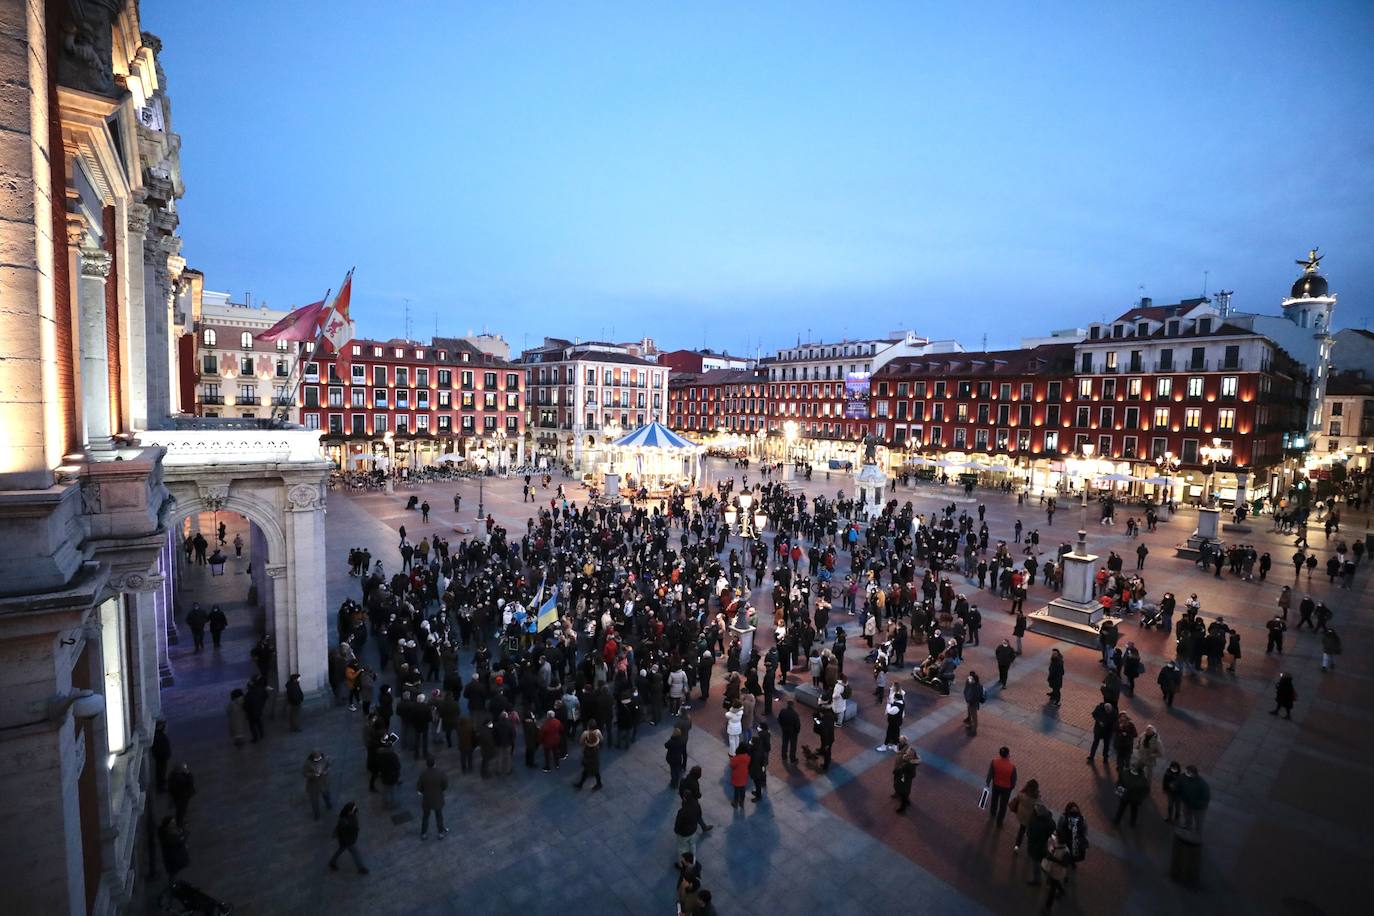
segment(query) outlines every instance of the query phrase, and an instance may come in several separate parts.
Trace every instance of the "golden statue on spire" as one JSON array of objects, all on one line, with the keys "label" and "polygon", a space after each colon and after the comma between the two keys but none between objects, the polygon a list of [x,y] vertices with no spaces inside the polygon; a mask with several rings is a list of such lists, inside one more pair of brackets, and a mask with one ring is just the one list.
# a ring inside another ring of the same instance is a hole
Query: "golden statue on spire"
[{"label": "golden statue on spire", "polygon": [[1312,274],[1316,273],[1323,256],[1319,254],[1317,248],[1310,249],[1306,259],[1298,259],[1294,263],[1304,267],[1305,273]]}]

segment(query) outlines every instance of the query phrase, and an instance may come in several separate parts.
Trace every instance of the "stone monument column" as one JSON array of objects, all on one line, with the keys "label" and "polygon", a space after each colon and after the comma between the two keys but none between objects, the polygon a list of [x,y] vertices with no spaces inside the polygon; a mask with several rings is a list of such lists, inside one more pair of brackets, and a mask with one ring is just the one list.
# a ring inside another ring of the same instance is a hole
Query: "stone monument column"
[{"label": "stone monument column", "polygon": [[1198,526],[1194,536],[1198,539],[1210,542],[1218,540],[1219,535],[1220,509],[1208,507],[1201,507],[1198,511]]},{"label": "stone monument column", "polygon": [[1105,613],[1093,596],[1098,556],[1087,552],[1086,531],[1079,530],[1074,550],[1060,558],[1062,587],[1061,594],[1044,607],[1027,616],[1027,628],[1031,631],[1081,645],[1095,647],[1098,643],[1098,626]]}]

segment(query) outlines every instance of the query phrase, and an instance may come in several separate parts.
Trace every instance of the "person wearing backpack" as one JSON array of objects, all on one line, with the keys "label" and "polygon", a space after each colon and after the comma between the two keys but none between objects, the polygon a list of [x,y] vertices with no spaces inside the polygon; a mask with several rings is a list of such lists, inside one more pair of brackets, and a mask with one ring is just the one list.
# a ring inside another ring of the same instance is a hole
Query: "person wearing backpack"
[{"label": "person wearing backpack", "polygon": [[963,691],[967,709],[967,715],[964,721],[969,737],[976,736],[978,723],[978,710],[985,701],[986,697],[985,691],[976,672],[970,671],[966,679]]}]

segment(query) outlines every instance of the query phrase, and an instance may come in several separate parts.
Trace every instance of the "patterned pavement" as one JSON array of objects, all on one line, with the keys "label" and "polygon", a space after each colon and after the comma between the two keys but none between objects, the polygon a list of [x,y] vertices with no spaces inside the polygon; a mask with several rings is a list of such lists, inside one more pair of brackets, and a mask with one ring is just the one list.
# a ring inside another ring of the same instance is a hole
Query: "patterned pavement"
[{"label": "patterned pavement", "polygon": [[[844,913],[908,906],[929,913],[1032,912],[1024,857],[1012,855],[1014,828],[994,829],[975,805],[987,762],[1002,743],[1010,747],[1022,781],[1035,777],[1055,812],[1074,799],[1086,814],[1092,846],[1059,912],[1159,913],[1204,907],[1214,912],[1301,914],[1353,912],[1355,871],[1369,860],[1373,666],[1363,650],[1370,637],[1368,563],[1347,592],[1314,577],[1309,591],[1332,607],[1346,650],[1334,675],[1319,671],[1319,637],[1290,631],[1283,661],[1263,655],[1264,627],[1281,584],[1291,582],[1292,539],[1270,532],[1263,520],[1226,538],[1272,551],[1276,569],[1265,584],[1215,578],[1172,556],[1172,546],[1192,531],[1194,515],[1186,512],[1143,537],[1152,550],[1144,572],[1152,595],[1197,593],[1207,619],[1221,613],[1244,633],[1238,673],[1189,675],[1173,710],[1164,708],[1153,678],[1170,647],[1164,634],[1123,624],[1124,638],[1136,641],[1149,668],[1123,706],[1139,725],[1156,724],[1168,759],[1197,764],[1212,788],[1201,887],[1185,890],[1169,880],[1170,836],[1157,783],[1135,828],[1111,826],[1117,800],[1103,766],[1084,763],[1101,670],[1095,653],[1029,634],[1005,691],[990,690],[977,737],[965,736],[961,701],[911,686],[905,731],[923,756],[909,813],[898,817],[889,798],[891,756],[874,750],[885,725],[857,642],[846,658],[862,716],[839,731],[830,773],[773,763],[768,801],[731,814],[719,703],[695,706],[689,753],[715,787],[704,800],[706,820],[720,826],[699,844],[705,875],[721,913]],[[485,781],[458,773],[455,752],[436,754],[450,776],[447,841],[421,843],[407,791],[399,814],[390,817],[367,791],[358,714],[336,706],[308,715],[304,734],[289,734],[282,719],[269,722],[266,741],[237,750],[228,742],[223,707],[229,689],[243,681],[255,629],[241,601],[247,578],[239,573],[212,580],[194,570],[182,595],[235,608],[221,654],[190,655],[189,637],[171,651],[178,684],[163,691],[175,759],[190,762],[199,790],[189,817],[192,866],[183,876],[249,913],[352,911],[387,913],[672,912],[675,796],[667,788],[663,727],[644,727],[631,750],[606,752],[604,792],[572,792],[573,773],[526,770],[518,748],[514,775]],[[345,571],[348,547],[365,546],[396,569],[396,528],[404,523],[411,537],[474,522],[477,483],[466,481],[418,489],[434,506],[429,527],[403,508],[408,493],[330,496],[327,525],[329,613],[359,586]],[[362,811],[361,851],[373,874],[329,873],[330,820],[312,821],[300,786],[300,763],[314,746],[334,758],[334,801],[357,799]],[[927,514],[952,500],[971,513],[984,501],[993,538],[1010,538],[1015,519],[1041,531],[1043,548],[1070,539],[1082,516],[1076,507],[1061,508],[1051,529],[1034,503],[980,490],[974,500],[930,484],[897,491]],[[983,592],[973,599],[985,612],[982,647],[966,649],[966,664],[995,682],[992,650],[1011,629],[1006,603]],[[486,482],[485,507],[516,532],[529,514],[514,480]],[[1300,697],[1292,722],[1271,718],[1272,683],[1282,666],[1296,677]],[[1044,705],[1044,672],[1053,645],[1065,652],[1067,674],[1062,708]],[[1133,557],[1135,544],[1122,529],[1088,527],[1090,550]],[[837,475],[798,486],[831,495],[842,483]],[[1368,520],[1347,518],[1342,536],[1364,535]],[[1037,585],[1026,609],[1042,606],[1049,594]],[[464,492],[462,519],[451,512],[454,489]],[[411,784],[419,770],[406,758],[402,778]],[[1319,552],[1326,545],[1319,527],[1309,537]]]}]

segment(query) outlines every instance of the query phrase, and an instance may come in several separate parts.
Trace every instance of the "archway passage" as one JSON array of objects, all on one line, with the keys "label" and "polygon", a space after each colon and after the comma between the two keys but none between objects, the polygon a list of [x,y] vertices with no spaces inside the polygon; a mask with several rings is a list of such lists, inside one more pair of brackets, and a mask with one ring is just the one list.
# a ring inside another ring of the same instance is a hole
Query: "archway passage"
[{"label": "archway passage", "polygon": [[189,512],[173,529],[171,536],[175,553],[174,596],[175,630],[168,640],[168,663],[172,676],[162,692],[163,716],[179,723],[212,715],[217,728],[231,690],[244,688],[254,676],[262,676],[268,685],[279,692],[281,680],[271,639],[275,620],[274,593],[268,576],[269,546],[264,530],[242,514],[229,510]]}]

